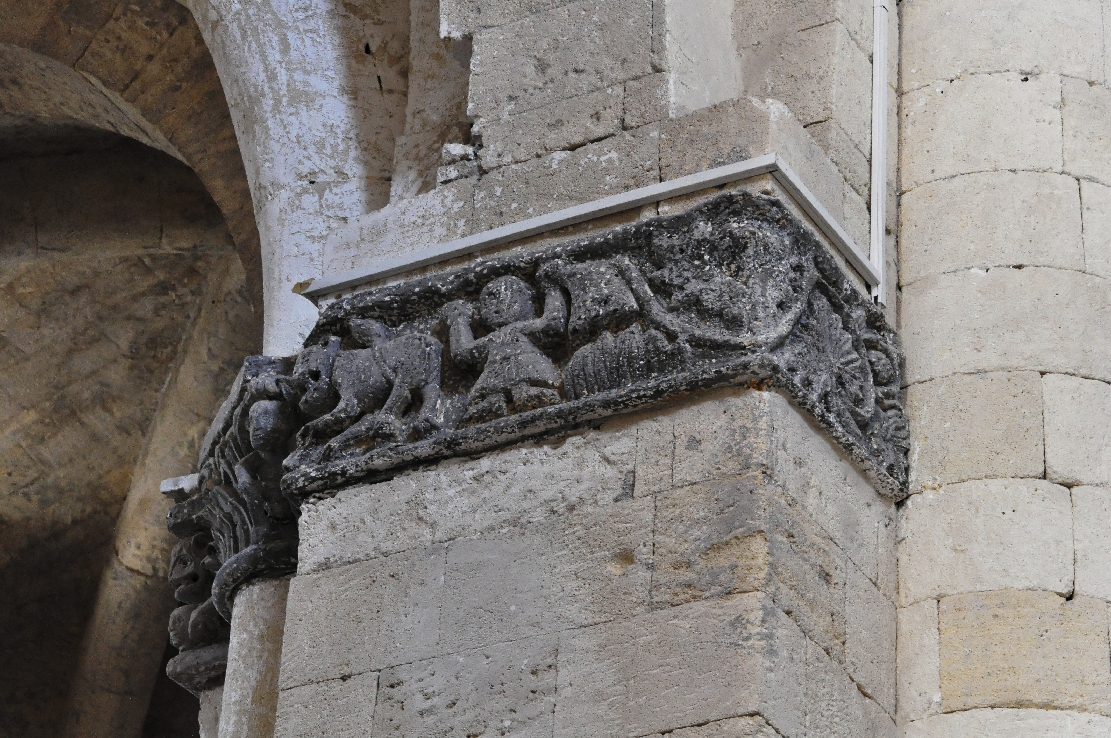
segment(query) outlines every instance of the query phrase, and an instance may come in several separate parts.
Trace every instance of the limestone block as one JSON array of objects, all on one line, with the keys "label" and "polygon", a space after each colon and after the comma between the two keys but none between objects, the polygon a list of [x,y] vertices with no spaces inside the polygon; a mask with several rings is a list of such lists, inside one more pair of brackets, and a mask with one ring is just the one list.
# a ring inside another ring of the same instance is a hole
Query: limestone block
[{"label": "limestone block", "polygon": [[555,708],[555,737],[574,738],[586,735],[637,736],[711,722],[740,714],[761,714],[782,736],[802,735],[806,640],[793,623],[762,594],[752,593],[725,599],[707,600],[562,634],[559,646],[559,700]]},{"label": "limestone block", "polygon": [[1111,90],[1104,86],[1073,79],[1062,79],[1062,114],[1064,126],[1064,171],[1078,177],[1094,179],[1106,185],[1111,185],[1111,127],[1107,124],[1111,116]]},{"label": "limestone block", "polygon": [[1102,716],[1062,710],[1014,709],[978,709],[935,716],[909,724],[905,731],[905,738],[1043,738],[1050,735],[1056,738],[1099,738],[1111,732],[1111,719]]},{"label": "limestone block", "polygon": [[1089,180],[1081,180],[1080,184],[1082,208],[1085,271],[1107,278],[1111,276],[1111,188]]},{"label": "limestone block", "polygon": [[634,615],[648,609],[652,546],[653,500],[639,499],[554,518],[501,533],[457,540],[448,545],[442,599],[439,616],[442,634],[440,646],[444,652],[454,652]]},{"label": "limestone block", "polygon": [[1111,483],[1111,429],[1107,420],[1111,415],[1111,386],[1104,382],[1058,374],[1048,374],[1043,377],[1045,400],[1045,420],[1046,476],[1049,480],[1070,486]]},{"label": "limestone block", "polygon": [[1042,399],[1042,377],[1036,372],[993,372],[980,374],[957,374],[912,385],[907,389],[907,413],[910,420],[911,446],[910,489],[914,491],[972,479],[1042,477],[1044,470]]},{"label": "limestone block", "polygon": [[569,4],[570,0],[441,0],[440,5],[441,24],[440,33],[442,37],[461,38],[472,35],[477,30],[512,23],[533,14]]},{"label": "limestone block", "polygon": [[911,497],[904,505],[899,546],[900,606],[906,606],[925,599],[961,593],[1002,589],[1038,589],[1064,594],[1072,591],[1072,512],[1068,489],[1040,480],[982,480],[946,486],[937,491],[927,491]]},{"label": "limestone block", "polygon": [[557,655],[561,656],[555,636],[523,640],[403,665],[383,671],[380,676],[378,701],[375,707],[372,735],[433,736],[466,735],[508,735],[537,738],[551,735],[557,683]]},{"label": "limestone block", "polygon": [[650,0],[581,0],[574,3],[539,12],[507,25],[477,31],[473,38],[468,113],[474,118],[501,118],[646,76],[653,72],[650,62],[652,21]]},{"label": "limestone block", "polygon": [[927,2],[911,2],[902,6],[903,22],[915,32],[908,33],[903,48],[903,84],[906,89],[913,89],[965,75],[1006,71],[1033,74],[1059,74],[1089,80],[1103,80],[1103,49],[1101,9],[1099,0],[1063,0],[1054,4],[1052,13],[1047,14],[1045,5],[1034,0],[989,0],[974,5],[953,0]]},{"label": "limestone block", "polygon": [[755,474],[737,480],[702,484],[677,489],[657,497],[654,548],[655,573],[652,584],[652,603],[673,606],[696,600],[758,590],[771,595],[778,606],[793,617],[805,634],[842,660],[845,650],[845,593],[846,563],[843,554],[815,522],[787,501],[763,474]]},{"label": "limestone block", "polygon": [[299,575],[291,581],[282,654],[280,687],[284,690],[310,683],[341,678],[431,656],[436,653],[439,630],[439,612],[444,573],[445,548],[437,545],[307,575]]},{"label": "limestone block", "polygon": [[227,666],[223,688],[223,700],[220,711],[219,734],[222,738],[250,738],[273,735],[280,687],[280,671],[290,578],[284,577],[279,579],[262,578],[251,581],[238,590],[234,600],[230,631]]},{"label": "limestone block", "polygon": [[845,179],[861,197],[868,197],[870,190],[870,155],[856,145],[837,121],[832,119],[808,125],[805,130],[826,153]]},{"label": "limestone block", "polygon": [[673,484],[678,487],[701,481],[734,477],[768,465],[770,451],[768,437],[770,431],[769,404],[769,393],[750,392],[738,395],[728,394],[680,408],[671,415],[675,444],[674,453]]},{"label": "limestone block", "polygon": [[[728,719],[709,723],[704,725],[676,730],[666,734],[671,738],[777,738],[778,734],[762,717],[753,716]],[[664,738],[664,734],[655,734],[646,738]]]},{"label": "limestone block", "polygon": [[1101,601],[1079,596],[1069,602],[1051,592],[1004,591],[963,594],[941,599],[939,609],[940,643],[940,674],[943,710],[950,712],[981,707],[1036,707],[1108,714],[1111,710],[1111,672],[1108,649],[1107,605]]},{"label": "limestone block", "polygon": [[832,660],[821,647],[808,640],[806,646],[805,707],[806,736],[857,736],[861,738],[882,735],[868,730],[870,723],[879,722],[875,713],[866,709],[871,701],[861,693],[839,664]]},{"label": "limestone block", "polygon": [[649,495],[669,489],[673,486],[673,471],[675,447],[674,422],[673,414],[668,413],[652,418],[644,419],[637,424],[636,434],[636,456],[634,474],[634,495],[638,497]]},{"label": "limestone block", "polygon": [[843,215],[843,178],[825,153],[802,127],[798,120],[784,104],[773,100],[744,99],[727,102],[663,123],[660,132],[660,171],[662,180],[669,180],[715,167],[775,152],[779,153],[817,198],[839,222]]},{"label": "limestone block", "polygon": [[1111,379],[1111,303],[1107,298],[1107,284],[1103,279],[1073,271],[1032,267],[1023,269],[1007,268],[969,271],[925,278],[903,288],[901,307],[902,335],[906,356],[906,381],[911,384],[947,374],[1008,370],[1035,370]]},{"label": "limestone block", "polygon": [[378,672],[370,672],[296,687],[281,692],[278,701],[275,738],[307,738],[314,735],[323,738],[356,738],[366,735],[366,727],[373,721],[378,685]]},{"label": "limestone block", "polygon": [[869,206],[860,195],[846,182],[843,186],[842,192],[843,214],[841,225],[852,240],[863,251],[870,242],[870,217]]},{"label": "limestone block", "polygon": [[1111,489],[1097,487],[1079,486],[1071,489],[1074,525],[1075,567],[1075,593],[1079,595],[1111,600],[1111,571],[1108,566],[1111,556]]},{"label": "limestone block", "polygon": [[901,205],[901,236],[909,246],[901,252],[900,279],[905,286],[924,276],[971,268],[1021,265],[1083,270],[1084,261],[1080,192],[1075,179],[1057,173],[1001,172],[971,174],[926,184],[904,194]]},{"label": "limestone block", "polygon": [[853,566],[846,566],[845,606],[846,633],[845,662],[848,673],[864,693],[870,697],[889,715],[894,715],[896,708],[896,637],[897,619],[895,605],[880,593],[876,586]]},{"label": "limestone block", "polygon": [[[1003,170],[1060,170],[1062,165],[1061,150],[1062,133],[1060,103],[1061,95],[1060,78],[1048,75],[1033,76],[1010,72],[978,75],[942,81],[904,94],[901,107],[901,174],[904,193],[930,181],[973,172]],[[999,136],[999,121],[1007,120],[1007,136]]]},{"label": "limestone block", "polygon": [[471,132],[481,136],[482,144],[479,154],[481,165],[486,170],[530,159],[554,151],[574,149],[593,141],[597,141],[616,134],[622,129],[623,88],[618,85],[504,118],[478,120]]},{"label": "limestone block", "polygon": [[618,497],[627,497],[635,464],[637,427],[617,425],[546,444],[524,445],[488,454],[478,459],[449,459],[429,469],[406,473],[384,483],[353,487],[340,492],[333,498],[305,503],[300,521],[299,572],[304,573],[462,537],[519,525],[574,509],[608,504]]},{"label": "limestone block", "polygon": [[669,109],[672,116],[680,116],[742,95],[742,71],[739,57],[733,50],[733,28],[734,0],[666,0],[663,4],[662,29],[656,31],[662,41],[665,68],[668,72]]},{"label": "limestone block", "polygon": [[485,230],[658,182],[658,134],[653,130],[641,130],[625,133],[570,151],[558,151],[542,158],[498,169],[481,179],[475,193],[476,231]]},{"label": "limestone block", "polygon": [[941,704],[939,650],[938,604],[936,600],[929,599],[898,610],[897,669],[898,717],[900,724],[906,724],[940,712]]},{"label": "limestone block", "polygon": [[204,692],[199,695],[199,713],[198,718],[199,738],[218,738],[220,712],[223,695],[223,687],[219,687]]},{"label": "limestone block", "polygon": [[405,199],[357,218],[330,232],[324,247],[324,273],[333,274],[362,267],[378,259],[400,256],[408,252],[442,243],[469,235],[473,229],[473,211],[474,179],[465,179],[439,187],[431,192]]},{"label": "limestone block", "polygon": [[636,80],[631,80],[625,83],[623,121],[624,127],[630,129],[635,128],[665,119],[669,116],[669,105],[668,74],[658,73]]},{"label": "limestone block", "polygon": [[779,49],[781,59],[758,72],[758,88],[754,79],[745,83],[750,93],[782,101],[805,126],[832,119],[847,133],[850,140],[862,151],[870,150],[871,80],[870,46],[866,53],[853,39],[844,23],[834,21],[802,30],[785,39]]}]

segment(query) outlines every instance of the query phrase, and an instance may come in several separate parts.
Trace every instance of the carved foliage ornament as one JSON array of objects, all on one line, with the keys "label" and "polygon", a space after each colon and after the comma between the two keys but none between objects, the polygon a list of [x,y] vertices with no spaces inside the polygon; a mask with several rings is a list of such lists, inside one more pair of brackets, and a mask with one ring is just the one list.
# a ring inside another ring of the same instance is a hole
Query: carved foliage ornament
[{"label": "carved foliage ornament", "polygon": [[[296,569],[296,506],[308,495],[328,494],[347,484],[386,479],[404,468],[558,433],[600,418],[708,388],[742,384],[778,386],[817,421],[889,497],[903,497],[907,476],[908,431],[901,401],[902,358],[895,337],[877,308],[851,285],[839,266],[808,229],[774,199],[742,192],[723,194],[679,215],[651,219],[539,251],[484,260],[465,267],[355,294],[328,304],[297,359],[250,357],[204,442],[195,489],[177,491],[169,528],[183,540],[175,552],[175,584],[182,607],[173,614],[183,658],[227,639],[215,619],[228,620],[235,589],[255,576],[278,576]],[[174,676],[195,690],[208,673],[192,664],[191,677]]]}]

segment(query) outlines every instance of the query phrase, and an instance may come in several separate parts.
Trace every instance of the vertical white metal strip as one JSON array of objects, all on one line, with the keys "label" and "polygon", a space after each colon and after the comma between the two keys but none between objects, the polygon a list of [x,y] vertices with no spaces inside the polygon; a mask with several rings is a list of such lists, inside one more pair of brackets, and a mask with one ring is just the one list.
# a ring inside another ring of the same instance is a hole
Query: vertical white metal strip
[{"label": "vertical white metal strip", "polygon": [[874,0],[874,19],[872,67],[871,174],[870,188],[871,195],[870,260],[879,277],[878,284],[872,287],[873,298],[881,305],[885,303],[886,276],[885,271],[885,255],[886,205],[887,185],[886,180],[888,77],[888,4],[896,0]]}]

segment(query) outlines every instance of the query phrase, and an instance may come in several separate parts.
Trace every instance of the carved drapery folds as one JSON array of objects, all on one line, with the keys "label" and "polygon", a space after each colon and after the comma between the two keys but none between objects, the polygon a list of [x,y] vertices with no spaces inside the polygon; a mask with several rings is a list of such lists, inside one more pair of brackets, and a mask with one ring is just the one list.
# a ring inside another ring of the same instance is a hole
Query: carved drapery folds
[{"label": "carved drapery folds", "polygon": [[888,496],[903,497],[907,474],[908,431],[901,401],[902,356],[880,310],[859,293],[812,233],[774,198],[738,192],[721,195],[679,215],[655,218],[542,250],[482,260],[458,269],[357,293],[328,305],[296,360],[251,356],[204,443],[195,490],[177,493],[170,529],[183,539],[174,556],[181,605],[173,620],[187,648],[174,661],[220,641],[212,616],[228,619],[235,589],[254,576],[277,576],[294,570],[296,559],[296,507],[306,496],[328,494],[345,485],[388,478],[407,467],[559,433],[600,418],[712,387],[743,384],[778,386],[817,421]]}]

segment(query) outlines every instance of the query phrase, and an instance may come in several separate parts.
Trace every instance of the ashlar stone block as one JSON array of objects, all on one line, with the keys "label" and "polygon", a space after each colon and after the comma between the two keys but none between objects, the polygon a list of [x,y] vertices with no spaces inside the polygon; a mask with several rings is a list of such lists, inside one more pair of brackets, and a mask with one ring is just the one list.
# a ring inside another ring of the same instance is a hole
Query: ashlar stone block
[{"label": "ashlar stone block", "polygon": [[802,735],[807,640],[792,622],[763,594],[751,593],[729,598],[701,601],[628,619],[564,633],[559,644],[559,699],[555,707],[555,737],[574,738],[585,735],[638,736],[717,721],[737,715],[760,714],[780,734],[793,737]]},{"label": "ashlar stone block", "polygon": [[972,479],[1042,477],[1044,471],[1042,377],[1036,372],[992,372],[980,374],[957,374],[912,385],[907,389],[907,405],[911,434],[910,490],[914,491]]},{"label": "ashlar stone block", "polygon": [[471,131],[480,136],[483,143],[478,155],[483,169],[488,170],[533,158],[550,152],[577,148],[587,143],[600,140],[616,134],[622,129],[623,88],[619,85],[504,118],[479,120]]},{"label": "ashlar stone block", "polygon": [[879,705],[886,714],[893,716],[896,710],[896,649],[897,619],[895,605],[880,593],[876,586],[854,567],[846,566],[845,612],[846,628],[845,663],[848,673],[861,690]]},{"label": "ashlar stone block", "polygon": [[1107,281],[1094,276],[1068,270],[1027,267],[968,271],[925,278],[903,288],[901,310],[903,345],[906,351],[907,382],[911,384],[954,373],[1030,370],[1068,374],[1111,380],[1111,302],[1107,298]]},{"label": "ashlar stone block", "polygon": [[1084,270],[1105,278],[1111,277],[1111,187],[1087,180],[1081,180],[1080,185],[1082,208],[1084,252]]},{"label": "ashlar stone block", "polygon": [[[931,181],[974,172],[1004,170],[1040,170],[1059,171],[1062,165],[1061,88],[1060,78],[1052,75],[1035,76],[1008,72],[943,80],[904,94],[901,107],[901,174],[904,193]],[[1007,136],[998,135],[1000,120],[1007,121]]]},{"label": "ashlar stone block", "polygon": [[1068,489],[1040,480],[983,480],[951,485],[912,496],[905,504],[901,522],[901,537],[898,550],[900,582],[899,603],[901,607],[943,595],[1003,589],[1035,589],[1066,594],[1072,590],[1073,558],[1072,543],[1073,537],[1071,504]]},{"label": "ashlar stone block", "polygon": [[936,600],[928,599],[898,610],[897,671],[898,699],[898,720],[902,725],[940,712],[941,706],[939,651],[938,604]]},{"label": "ashlar stone block", "polygon": [[537,738],[551,736],[556,697],[559,649],[555,637],[540,637],[398,666],[381,672],[378,702],[374,713],[373,735],[432,736],[468,735],[507,735]]},{"label": "ashlar stone block", "polygon": [[925,184],[905,194],[901,202],[901,237],[914,246],[901,252],[900,279],[904,286],[926,276],[964,269],[1019,265],[1052,267],[1080,270],[1084,268],[1080,189],[1074,178],[1052,173],[1016,172],[999,172],[971,174]]},{"label": "ashlar stone block", "polygon": [[625,128],[631,129],[666,119],[669,115],[669,105],[670,97],[667,73],[659,73],[635,80],[625,82],[623,124]]},{"label": "ashlar stone block", "polygon": [[1111,719],[1088,713],[1063,710],[1017,709],[977,709],[934,716],[907,724],[904,734],[906,738],[1043,738],[1050,735],[1056,738],[1099,738],[1111,732]]},{"label": "ashlar stone block", "polygon": [[284,690],[310,683],[342,678],[435,655],[438,646],[440,594],[443,583],[446,552],[444,546],[432,546],[383,558],[349,565],[314,574],[296,576],[291,580],[281,658],[280,687]]},{"label": "ashlar stone block", "polygon": [[1086,80],[1103,80],[1103,47],[1101,3],[1097,0],[1063,0],[1054,3],[1052,13],[1047,13],[1045,5],[1034,0],[988,0],[974,4],[950,0],[909,1],[900,6],[904,23],[915,32],[907,34],[903,49],[903,84],[906,89],[914,89],[963,75],[991,72],[1021,72],[1029,74],[1061,74]]},{"label": "ashlar stone block", "polygon": [[[779,734],[762,718],[758,716],[752,716],[727,719],[693,727],[685,728],[673,731],[665,734],[671,738],[776,738]],[[654,734],[646,738],[664,738],[664,734]]]},{"label": "ashlar stone block", "polygon": [[1107,566],[1111,558],[1111,489],[1102,487],[1078,486],[1071,489],[1074,525],[1075,565],[1075,594],[1111,601],[1111,569]]},{"label": "ashlar stone block", "polygon": [[650,126],[645,129],[623,133],[572,151],[558,151],[541,158],[501,168],[482,178],[475,192],[476,231],[485,230],[651,184],[659,181],[659,134]]},{"label": "ashlar stone block", "polygon": [[1105,485],[1111,483],[1111,428],[1106,420],[1111,414],[1111,386],[1104,382],[1060,374],[1046,374],[1043,379],[1045,397],[1046,477],[1052,481],[1067,485]]},{"label": "ashlar stone block", "polygon": [[1107,603],[1081,596],[1069,601],[1054,593],[1007,590],[956,595],[940,600],[940,674],[943,711],[951,712],[982,707],[1029,707],[1109,714],[1111,710],[1111,662],[1108,651]]},{"label": "ashlar stone block", "polygon": [[275,738],[360,738],[366,735],[366,727],[372,723],[378,688],[378,672],[369,672],[363,674],[304,685],[280,692],[278,699]]},{"label": "ashlar stone block", "polygon": [[1107,123],[1111,118],[1111,91],[1106,86],[1068,78],[1062,80],[1062,114],[1064,126],[1064,172],[1075,176],[1093,179],[1105,185],[1111,185],[1111,126]]},{"label": "ashlar stone block", "polygon": [[475,119],[504,117],[613,86],[651,74],[652,9],[650,0],[582,0],[536,13],[513,23],[477,31],[473,38],[468,113]]},{"label": "ashlar stone block", "polygon": [[616,424],[546,444],[524,445],[492,453],[477,459],[446,460],[433,468],[411,472],[382,483],[353,487],[339,492],[334,498],[309,502],[303,505],[300,522],[299,573],[308,573],[357,561],[380,557],[408,549],[528,523],[577,508],[592,508],[631,495],[639,426]]}]

